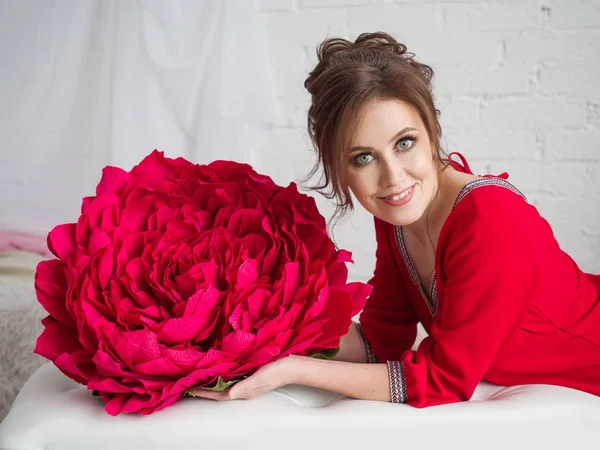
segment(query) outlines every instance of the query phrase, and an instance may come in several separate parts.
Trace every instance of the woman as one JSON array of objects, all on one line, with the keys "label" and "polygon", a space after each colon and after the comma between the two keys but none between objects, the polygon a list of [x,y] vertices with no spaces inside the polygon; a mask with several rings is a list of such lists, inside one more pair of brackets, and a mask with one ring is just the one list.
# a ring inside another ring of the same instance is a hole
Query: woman
[{"label": "woman", "polygon": [[[199,391],[197,395],[219,400],[254,397],[284,384],[295,383],[331,390],[353,398],[404,403],[419,407],[469,400],[480,380],[502,385],[537,383],[561,385],[600,395],[600,276],[583,273],[572,259],[561,250],[549,225],[504,176],[474,176],[462,155],[446,157],[440,149],[441,131],[431,93],[432,69],[413,60],[404,46],[385,33],[363,34],[354,43],[340,39],[329,39],[319,46],[319,62],[304,84],[312,96],[308,126],[325,176],[323,185],[337,199],[340,213],[353,208],[350,192],[374,218],[377,242],[376,269],[370,282],[374,288],[360,319],[342,340],[336,362],[303,357],[292,356],[267,365],[226,392]],[[416,351],[411,350],[419,321],[428,333]]]}]

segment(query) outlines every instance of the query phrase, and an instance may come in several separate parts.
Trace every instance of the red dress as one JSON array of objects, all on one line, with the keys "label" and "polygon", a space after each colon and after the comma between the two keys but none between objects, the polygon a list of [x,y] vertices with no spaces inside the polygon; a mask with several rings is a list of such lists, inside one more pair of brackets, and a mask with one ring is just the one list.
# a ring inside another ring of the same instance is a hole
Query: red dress
[{"label": "red dress", "polygon": [[[517,189],[501,177],[487,177],[466,184],[457,198],[452,211],[443,226],[437,246],[434,279],[429,293],[423,290],[403,240],[402,229],[375,218],[377,249],[375,273],[370,281],[373,291],[360,317],[363,335],[378,361],[387,361],[390,371],[393,400],[419,407],[469,400],[481,379],[502,386],[522,384],[550,384],[570,387],[600,396],[600,275],[585,274],[570,256],[561,250],[548,223]],[[414,342],[419,321],[428,333],[415,352],[410,349]],[[463,158],[464,167],[454,162],[452,167],[471,173]]]}]

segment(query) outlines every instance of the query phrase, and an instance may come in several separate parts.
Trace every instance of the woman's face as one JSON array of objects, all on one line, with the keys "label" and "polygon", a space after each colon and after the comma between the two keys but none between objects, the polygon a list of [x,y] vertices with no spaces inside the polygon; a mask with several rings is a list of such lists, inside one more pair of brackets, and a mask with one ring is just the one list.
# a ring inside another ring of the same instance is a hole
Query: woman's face
[{"label": "woman's face", "polygon": [[394,225],[406,226],[416,222],[421,218],[434,197],[437,188],[436,169],[432,150],[426,129],[417,111],[406,103],[396,100],[376,100],[364,109],[363,118],[356,131],[347,154],[347,184],[359,203],[368,211],[375,216]]}]

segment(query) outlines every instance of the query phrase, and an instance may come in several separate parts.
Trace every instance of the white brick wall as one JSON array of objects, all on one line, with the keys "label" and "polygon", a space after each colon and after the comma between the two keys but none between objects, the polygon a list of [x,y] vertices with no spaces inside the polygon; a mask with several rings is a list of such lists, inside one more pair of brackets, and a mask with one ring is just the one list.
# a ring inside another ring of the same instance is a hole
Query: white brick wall
[{"label": "white brick wall", "polygon": [[[463,152],[477,173],[509,172],[511,181],[527,195],[553,227],[561,245],[586,270],[600,273],[600,78],[600,0],[334,0],[260,0],[270,43],[271,60],[277,85],[281,122],[261,152],[257,168],[273,176],[277,182],[285,184],[304,175],[311,167],[313,156],[305,129],[308,97],[302,85],[308,71],[315,64],[315,46],[328,35],[353,39],[361,32],[384,30],[405,43],[418,59],[432,66],[436,72],[434,88],[442,123],[446,150]],[[374,261],[374,240],[371,217],[358,206],[357,211],[334,231],[339,245],[353,252],[355,264],[350,270],[352,278],[366,280],[371,275]],[[327,218],[333,209],[321,196],[313,194]]]}]

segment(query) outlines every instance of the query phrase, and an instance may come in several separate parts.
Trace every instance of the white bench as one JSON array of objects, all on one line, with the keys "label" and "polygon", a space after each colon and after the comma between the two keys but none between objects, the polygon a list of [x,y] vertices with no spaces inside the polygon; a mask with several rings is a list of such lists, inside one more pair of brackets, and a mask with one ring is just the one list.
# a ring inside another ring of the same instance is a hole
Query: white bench
[{"label": "white bench", "polygon": [[600,397],[561,387],[534,385],[505,388],[481,383],[472,401],[422,409],[403,405],[347,399],[336,394],[302,386],[287,386],[252,400],[240,400],[220,403],[197,398],[186,398],[167,408],[148,416],[134,415],[111,416],[104,412],[102,401],[92,396],[90,391],[61,374],[51,363],[46,363],[30,378],[17,397],[7,417],[0,425],[0,448],[7,450],[77,450],[226,449],[255,450],[378,449],[436,450],[539,449],[600,450]]}]

